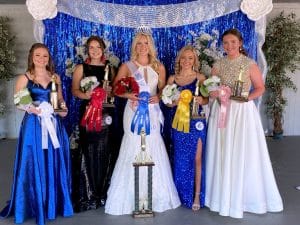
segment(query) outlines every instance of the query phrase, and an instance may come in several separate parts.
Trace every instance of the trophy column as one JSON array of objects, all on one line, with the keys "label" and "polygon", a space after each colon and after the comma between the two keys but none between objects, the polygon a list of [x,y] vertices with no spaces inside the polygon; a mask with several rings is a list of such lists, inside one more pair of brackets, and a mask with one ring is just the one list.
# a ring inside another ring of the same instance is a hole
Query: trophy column
[{"label": "trophy column", "polygon": [[[109,80],[109,69],[110,71],[109,65],[106,65],[105,70],[104,80],[102,81],[103,83],[103,89],[106,90],[107,90],[107,89],[110,85],[108,84],[112,81]],[[113,96],[109,96],[107,94],[104,100],[103,105],[105,107],[115,107],[114,102],[114,98]]]},{"label": "trophy column", "polygon": [[238,78],[235,82],[233,90],[233,94],[230,98],[230,99],[244,102],[248,101],[248,93],[243,92],[243,88],[244,82],[242,78],[243,76],[244,70],[241,66],[240,71]]},{"label": "trophy column", "polygon": [[[133,216],[134,218],[141,217],[153,217],[154,215],[153,211],[152,210],[152,178],[153,168],[151,168],[155,165],[151,158],[151,156],[147,154],[146,149],[146,134],[144,129],[143,128],[140,135],[141,137],[141,150],[136,157],[136,159],[134,163],[133,162],[134,170],[134,194],[135,192],[134,198],[135,196],[134,202],[135,208],[133,212]],[[140,177],[139,174],[139,169],[142,167],[146,167],[148,175],[147,176],[147,188],[148,192],[147,194],[147,198],[144,202],[140,201],[139,182]]]},{"label": "trophy column", "polygon": [[194,119],[201,118],[205,118],[205,114],[203,110],[202,110],[199,115],[199,105],[196,100],[196,97],[198,97],[200,92],[199,89],[200,91],[200,84],[199,79],[196,84],[196,87],[194,95],[192,102],[192,118]]},{"label": "trophy column", "polygon": [[58,108],[58,96],[56,82],[56,76],[54,75],[52,75],[51,80],[51,89],[50,98],[50,102],[54,110],[57,110]]}]

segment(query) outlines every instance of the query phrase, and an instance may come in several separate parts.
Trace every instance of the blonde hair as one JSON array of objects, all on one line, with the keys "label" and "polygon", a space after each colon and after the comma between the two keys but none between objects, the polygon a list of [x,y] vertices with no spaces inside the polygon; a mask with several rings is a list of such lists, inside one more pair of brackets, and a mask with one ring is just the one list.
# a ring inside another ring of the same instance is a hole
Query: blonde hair
[{"label": "blonde hair", "polygon": [[194,71],[198,73],[200,68],[200,64],[196,50],[193,46],[189,45],[187,45],[180,49],[180,50],[176,58],[175,63],[175,74],[179,74],[181,70],[180,61],[181,57],[184,52],[189,50],[193,52],[194,57],[194,61],[193,70]]},{"label": "blonde hair", "polygon": [[134,38],[132,43],[131,50],[131,61],[137,61],[138,57],[138,55],[136,51],[136,47],[139,40],[143,37],[145,37],[147,40],[149,48],[149,54],[148,52],[149,62],[150,66],[156,71],[158,71],[158,68],[160,64],[159,60],[157,58],[157,53],[155,48],[154,41],[151,35],[149,35],[142,33],[137,33]]}]

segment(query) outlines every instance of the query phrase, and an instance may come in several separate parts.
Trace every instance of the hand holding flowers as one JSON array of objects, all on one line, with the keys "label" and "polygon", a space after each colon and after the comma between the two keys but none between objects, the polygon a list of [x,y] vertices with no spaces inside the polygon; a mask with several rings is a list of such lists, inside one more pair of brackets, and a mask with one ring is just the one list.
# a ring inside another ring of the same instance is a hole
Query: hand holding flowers
[{"label": "hand holding flowers", "polygon": [[200,87],[200,91],[202,96],[204,97],[208,97],[210,92],[218,90],[220,82],[220,78],[217,76],[211,76],[210,78],[206,79]]},{"label": "hand holding flowers", "polygon": [[91,91],[99,85],[99,82],[98,82],[96,77],[94,76],[88,76],[90,77],[86,77],[80,81],[80,89],[84,92]]},{"label": "hand holding flowers", "polygon": [[27,88],[25,88],[19,91],[15,94],[14,95],[14,103],[18,108],[23,110],[28,111],[32,105],[32,99],[30,93]]},{"label": "hand holding flowers", "polygon": [[176,101],[178,100],[180,96],[180,92],[177,88],[177,85],[175,84],[169,84],[165,86],[162,92],[162,100],[164,104],[171,104],[174,102],[172,101]]}]

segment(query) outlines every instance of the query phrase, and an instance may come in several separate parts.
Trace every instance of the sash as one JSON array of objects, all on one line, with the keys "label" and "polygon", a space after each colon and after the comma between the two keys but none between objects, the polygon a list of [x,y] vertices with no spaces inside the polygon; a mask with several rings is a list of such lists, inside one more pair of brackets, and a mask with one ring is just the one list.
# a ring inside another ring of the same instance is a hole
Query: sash
[{"label": "sash", "polygon": [[186,89],[180,92],[180,99],[177,108],[172,124],[172,128],[179,130],[177,131],[182,131],[185,133],[189,133],[190,125],[190,103],[193,97],[192,93],[190,90]]},{"label": "sash", "polygon": [[55,120],[53,116],[54,111],[52,105],[47,102],[42,102],[38,107],[41,111],[42,112],[38,115],[40,118],[40,120],[42,132],[42,149],[48,149],[48,132],[50,137],[50,138],[55,149],[59,148],[60,146],[57,136],[56,131],[56,125]]},{"label": "sash", "polygon": [[138,107],[133,117],[131,124],[131,130],[134,134],[135,130],[137,130],[137,134],[140,134],[143,127],[144,128],[145,128],[146,135],[149,135],[150,133],[150,122],[149,109],[148,104],[150,95],[149,92],[141,92],[139,95],[139,102]]}]

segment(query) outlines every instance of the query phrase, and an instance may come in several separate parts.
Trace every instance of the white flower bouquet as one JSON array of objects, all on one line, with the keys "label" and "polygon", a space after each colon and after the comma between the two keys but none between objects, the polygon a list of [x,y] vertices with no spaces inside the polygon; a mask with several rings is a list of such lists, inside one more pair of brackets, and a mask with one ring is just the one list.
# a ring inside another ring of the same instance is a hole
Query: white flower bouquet
[{"label": "white flower bouquet", "polygon": [[95,88],[99,85],[99,82],[98,82],[96,77],[94,76],[88,76],[90,77],[86,77],[80,81],[80,87],[83,92],[90,91],[88,90],[93,90]]},{"label": "white flower bouquet", "polygon": [[209,96],[209,92],[217,90],[219,86],[220,82],[220,78],[217,76],[211,76],[210,78],[206,79],[200,87],[200,91],[202,96],[207,97]]},{"label": "white flower bouquet", "polygon": [[177,86],[176,84],[172,84],[170,85],[166,85],[163,90],[162,93],[162,100],[164,104],[172,104],[172,102],[178,100],[180,96],[180,92],[177,88]]},{"label": "white flower bouquet", "polygon": [[30,93],[27,88],[25,88],[21,90],[15,94],[14,95],[14,104],[18,106],[24,106],[25,108],[29,106],[32,103],[32,99]]}]

